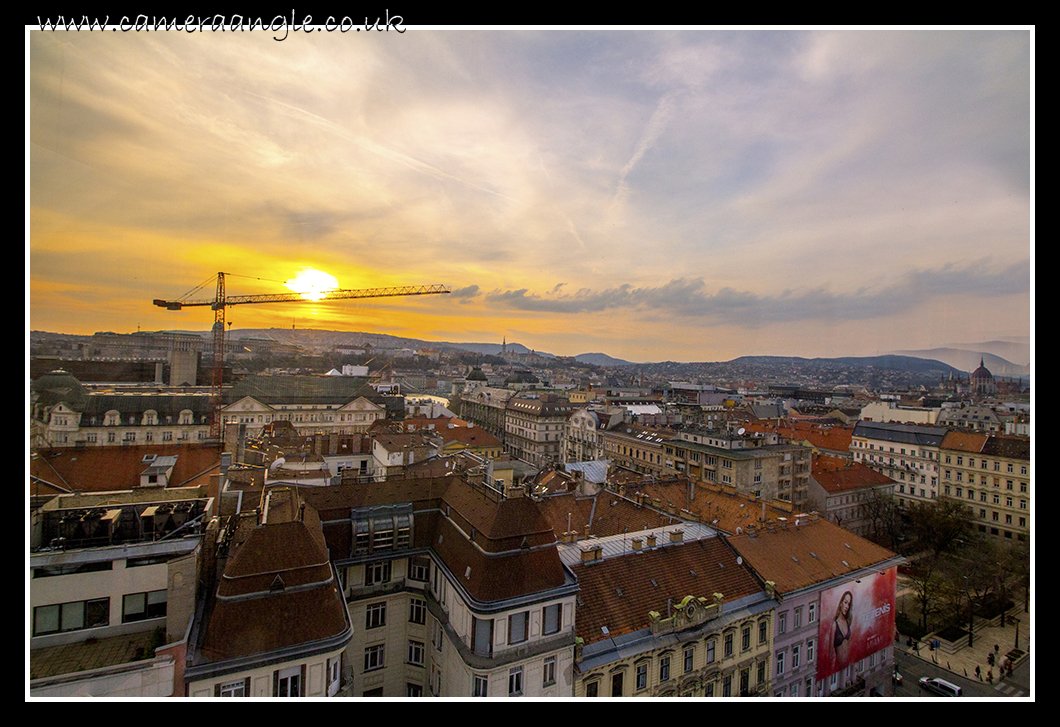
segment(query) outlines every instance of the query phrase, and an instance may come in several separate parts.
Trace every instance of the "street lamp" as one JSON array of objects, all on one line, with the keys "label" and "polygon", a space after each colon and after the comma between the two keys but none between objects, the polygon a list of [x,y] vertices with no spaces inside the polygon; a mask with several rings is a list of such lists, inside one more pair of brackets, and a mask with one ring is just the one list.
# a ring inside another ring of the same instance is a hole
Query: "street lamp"
[{"label": "street lamp", "polygon": [[964,575],[963,577],[966,583],[966,592],[969,602],[969,617],[968,640],[968,646],[973,647],[973,605],[968,580],[968,576]]}]

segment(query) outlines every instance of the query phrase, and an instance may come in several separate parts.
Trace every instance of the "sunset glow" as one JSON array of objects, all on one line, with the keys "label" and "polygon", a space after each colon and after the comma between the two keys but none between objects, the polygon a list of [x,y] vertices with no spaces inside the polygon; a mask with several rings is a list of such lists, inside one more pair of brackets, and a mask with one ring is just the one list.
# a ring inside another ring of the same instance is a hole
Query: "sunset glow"
[{"label": "sunset glow", "polygon": [[[405,34],[294,33],[282,43],[262,34],[28,32],[27,318],[31,329],[89,335],[97,331],[209,330],[214,318],[207,307],[172,312],[152,305],[153,298],[173,300],[224,270],[229,294],[295,292],[317,304],[247,305],[229,313],[234,329],[303,326],[396,335],[428,341],[513,342],[561,356],[601,351],[630,361],[724,361],[741,355],[864,356],[973,341],[1030,340],[1033,314],[1033,35],[1021,29],[893,30],[458,30],[410,28]],[[451,287],[452,295],[354,301],[320,301],[325,290],[437,284]]]},{"label": "sunset glow", "polygon": [[327,292],[339,289],[338,281],[334,276],[319,270],[308,268],[302,268],[294,278],[286,281],[285,286],[295,292],[300,293],[302,298],[306,300],[322,300]]}]

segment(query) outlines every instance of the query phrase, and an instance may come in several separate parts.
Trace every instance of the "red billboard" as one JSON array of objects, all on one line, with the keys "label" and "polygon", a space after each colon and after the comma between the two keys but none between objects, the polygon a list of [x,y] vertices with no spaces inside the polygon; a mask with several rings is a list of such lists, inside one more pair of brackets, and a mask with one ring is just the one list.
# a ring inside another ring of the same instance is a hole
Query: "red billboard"
[{"label": "red billboard", "polygon": [[817,679],[821,680],[893,643],[895,630],[895,602],[897,569],[893,567],[884,571],[871,574],[822,592],[817,671]]}]

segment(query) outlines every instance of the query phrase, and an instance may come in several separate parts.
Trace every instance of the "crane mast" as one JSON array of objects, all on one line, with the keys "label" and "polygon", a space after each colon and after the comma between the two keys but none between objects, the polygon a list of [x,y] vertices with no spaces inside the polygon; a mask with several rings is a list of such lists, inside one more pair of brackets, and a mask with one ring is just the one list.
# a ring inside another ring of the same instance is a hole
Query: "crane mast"
[{"label": "crane mast", "polygon": [[153,299],[153,305],[172,310],[180,310],[185,307],[208,306],[214,311],[214,322],[212,330],[213,344],[213,360],[211,382],[212,416],[210,434],[220,442],[223,432],[221,417],[225,331],[225,308],[233,305],[293,302],[311,302],[331,300],[445,294],[450,293],[452,289],[442,285],[385,287],[366,289],[343,289],[315,292],[311,298],[305,293],[288,293],[227,296],[225,290],[225,273],[219,272],[217,276],[216,292],[213,300],[171,300]]}]

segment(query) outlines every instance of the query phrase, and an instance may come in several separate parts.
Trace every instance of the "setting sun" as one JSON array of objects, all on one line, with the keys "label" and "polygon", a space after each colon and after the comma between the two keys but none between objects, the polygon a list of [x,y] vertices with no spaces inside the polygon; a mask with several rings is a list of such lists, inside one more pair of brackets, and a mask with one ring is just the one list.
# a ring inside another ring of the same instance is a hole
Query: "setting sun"
[{"label": "setting sun", "polygon": [[338,282],[335,277],[325,272],[310,268],[302,268],[294,278],[286,281],[285,286],[295,292],[302,294],[302,298],[309,300],[322,300],[327,292],[338,289]]}]

